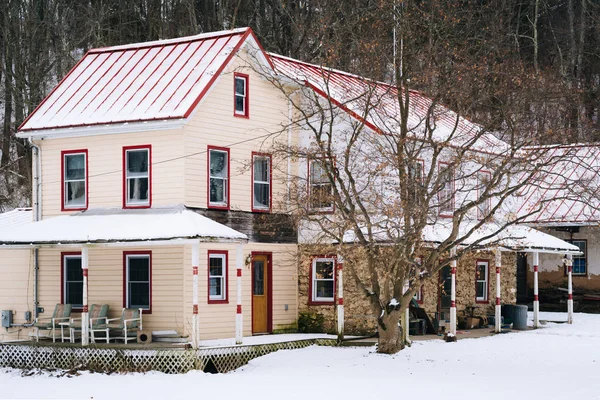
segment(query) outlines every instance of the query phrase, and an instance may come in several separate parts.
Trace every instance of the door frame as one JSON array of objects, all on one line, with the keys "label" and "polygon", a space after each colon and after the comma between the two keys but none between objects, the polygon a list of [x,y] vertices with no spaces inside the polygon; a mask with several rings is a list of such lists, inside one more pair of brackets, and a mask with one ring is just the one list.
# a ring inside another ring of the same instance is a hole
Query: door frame
[{"label": "door frame", "polygon": [[272,319],[273,303],[272,299],[273,291],[273,271],[272,252],[251,251],[250,277],[251,281],[251,316],[252,334],[254,334],[254,302],[253,300],[254,294],[253,264],[255,256],[266,256],[267,260],[267,333],[272,333],[273,329],[272,326],[273,324]]}]

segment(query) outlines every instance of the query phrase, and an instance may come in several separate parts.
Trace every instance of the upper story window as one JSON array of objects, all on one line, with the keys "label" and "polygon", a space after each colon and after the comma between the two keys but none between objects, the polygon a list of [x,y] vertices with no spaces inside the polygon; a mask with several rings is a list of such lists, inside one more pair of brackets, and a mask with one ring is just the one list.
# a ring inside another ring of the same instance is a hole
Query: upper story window
[{"label": "upper story window", "polygon": [[312,260],[311,273],[311,302],[316,303],[321,303],[330,304],[334,302],[335,282],[335,258],[315,258]]},{"label": "upper story window", "polygon": [[[479,171],[477,174],[477,178],[478,182],[477,184],[478,192],[477,190],[478,196],[480,199],[484,192],[490,183],[491,179],[491,173],[486,171]],[[477,217],[479,221],[485,218],[490,214],[491,210],[491,199],[488,197],[479,204],[477,208]]]},{"label": "upper story window", "polygon": [[410,164],[408,170],[409,180],[408,184],[409,190],[409,200],[413,201],[416,205],[420,205],[420,201],[419,190],[423,187],[424,164],[424,160],[417,160]]},{"label": "upper story window", "polygon": [[249,93],[248,88],[249,76],[244,74],[234,73],[234,115],[240,117],[249,117]]},{"label": "upper story window", "polygon": [[209,303],[223,303],[227,302],[227,251],[209,251],[208,281],[209,287]]},{"label": "upper story window", "polygon": [[87,209],[87,182],[88,178],[87,163],[87,150],[76,150],[72,151],[62,151],[62,178],[63,210],[82,210]]},{"label": "upper story window", "polygon": [[482,260],[476,262],[476,302],[488,302],[489,282],[489,261],[480,261]]},{"label": "upper story window", "polygon": [[229,209],[229,149],[208,146],[208,168],[209,182],[208,195],[209,199],[208,206],[211,208]]},{"label": "upper story window", "polygon": [[440,186],[440,189],[438,193],[439,214],[443,216],[451,216],[454,211],[454,174],[449,164],[445,163],[439,163],[438,170]]},{"label": "upper story window", "polygon": [[141,308],[150,311],[151,307],[151,252],[124,252],[125,270],[125,308]]},{"label": "upper story window", "polygon": [[323,165],[325,161],[324,159],[320,159],[316,160],[309,160],[309,205],[310,209],[318,211],[333,211],[333,190],[332,185],[326,172]]},{"label": "upper story window", "polygon": [[73,308],[83,308],[83,275],[81,253],[61,253],[62,261],[62,286],[62,302],[65,304],[71,304]]},{"label": "upper story window", "polygon": [[124,155],[124,208],[141,207],[149,207],[151,204],[151,147],[148,145],[144,146],[123,147]]},{"label": "upper story window", "polygon": [[567,242],[571,243],[578,247],[583,254],[581,255],[572,255],[572,273],[575,275],[587,275],[587,240],[567,240]]},{"label": "upper story window", "polygon": [[253,167],[252,175],[253,179],[252,196],[252,207],[253,211],[269,211],[271,207],[271,157],[270,155],[257,154],[253,154]]}]

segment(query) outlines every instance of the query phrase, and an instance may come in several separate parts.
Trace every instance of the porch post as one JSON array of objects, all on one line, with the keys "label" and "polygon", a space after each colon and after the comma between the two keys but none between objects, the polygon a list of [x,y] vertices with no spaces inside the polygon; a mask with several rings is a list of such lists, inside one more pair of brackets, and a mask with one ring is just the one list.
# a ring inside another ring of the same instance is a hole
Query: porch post
[{"label": "porch post", "polygon": [[341,256],[338,256],[338,261],[337,265],[338,269],[338,275],[337,279],[338,283],[338,291],[337,320],[337,329],[338,341],[342,341],[344,337],[344,310],[343,287],[343,260]]},{"label": "porch post", "polygon": [[81,251],[82,268],[83,282],[83,310],[81,316],[81,337],[83,346],[89,346],[89,324],[88,301],[88,271],[89,263],[88,252],[88,248],[84,246]]},{"label": "porch post", "polygon": [[534,300],[533,304],[534,324],[534,328],[539,328],[539,298],[538,279],[539,257],[539,253],[534,251],[533,255],[534,281]]},{"label": "porch post", "polygon": [[572,258],[572,254],[567,254],[566,265],[568,269],[568,302],[567,300],[568,308],[568,324],[573,324],[573,307],[572,284],[572,264],[573,266]]},{"label": "porch post", "polygon": [[[456,273],[457,261],[452,259],[451,264],[451,290],[450,321],[450,332],[452,335],[456,335],[457,316],[456,309]],[[451,255],[453,258],[456,254],[456,250],[454,247],[451,251]],[[407,328],[408,326],[408,319],[407,321]]]},{"label": "porch post", "polygon": [[197,350],[199,342],[198,310],[198,275],[200,255],[199,254],[199,243],[194,243],[192,246],[192,256],[191,254],[192,262],[193,284],[192,301],[193,305],[192,326],[192,347]]},{"label": "porch post", "polygon": [[239,243],[236,247],[236,251],[237,287],[237,299],[236,322],[236,344],[242,344],[243,340],[243,325],[242,302],[242,283],[243,245]]},{"label": "porch post", "polygon": [[501,262],[501,250],[498,248],[495,253],[496,280],[496,293],[495,316],[495,332],[500,334],[501,330],[501,284],[500,280],[501,276],[500,274]]}]

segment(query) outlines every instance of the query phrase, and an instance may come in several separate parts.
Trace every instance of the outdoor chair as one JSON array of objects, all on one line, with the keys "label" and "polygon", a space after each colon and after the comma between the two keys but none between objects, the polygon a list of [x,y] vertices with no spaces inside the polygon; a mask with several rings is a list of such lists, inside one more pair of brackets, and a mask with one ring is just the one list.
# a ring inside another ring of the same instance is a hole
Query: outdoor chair
[{"label": "outdoor chair", "polygon": [[[108,329],[106,320],[109,306],[106,304],[102,305],[96,304],[92,304],[89,311],[90,331],[90,335],[92,343],[95,343],[94,330],[99,331],[104,331],[106,334],[107,342],[108,344]],[[61,340],[64,341],[67,337],[70,343],[74,343],[76,338],[74,334],[78,331],[81,332],[82,328],[82,318],[70,318],[68,326],[67,325],[69,336],[65,337],[64,333],[61,325]]]},{"label": "outdoor chair", "polygon": [[72,308],[72,304],[56,304],[55,308],[51,317],[43,318],[36,318],[34,323],[35,333],[36,342],[39,342],[39,333],[40,329],[52,331],[52,336],[53,342],[56,342],[56,329],[60,327],[62,331],[63,325],[62,327],[61,323],[68,323],[70,319]]},{"label": "outdoor chair", "polygon": [[109,331],[123,336],[110,337],[114,339],[124,340],[126,345],[130,339],[137,340],[137,331],[142,329],[142,313],[143,309],[123,308],[121,318],[107,319]]}]

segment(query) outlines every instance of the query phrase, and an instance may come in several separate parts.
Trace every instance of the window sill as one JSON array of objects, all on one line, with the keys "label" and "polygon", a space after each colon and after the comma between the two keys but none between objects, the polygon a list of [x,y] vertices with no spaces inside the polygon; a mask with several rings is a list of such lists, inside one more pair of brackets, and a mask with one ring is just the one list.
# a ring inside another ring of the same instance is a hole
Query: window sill
[{"label": "window sill", "polygon": [[489,299],[487,300],[476,300],[476,304],[482,304],[489,305],[490,303]]},{"label": "window sill", "polygon": [[208,304],[227,304],[229,303],[228,299],[222,300],[213,300],[209,299],[208,302]]},{"label": "window sill", "polygon": [[151,208],[151,204],[125,204],[123,207],[123,209],[138,209]]},{"label": "window sill", "polygon": [[237,118],[249,119],[250,118],[249,115],[245,114],[241,114],[236,113],[235,112],[233,116]]},{"label": "window sill", "polygon": [[62,212],[82,211],[84,211],[88,209],[88,207],[87,206],[83,207],[64,207],[64,205],[61,209]]},{"label": "window sill", "polygon": [[256,208],[252,208],[252,212],[255,213],[271,213],[271,209],[270,208],[266,209]]},{"label": "window sill", "polygon": [[210,202],[207,208],[209,209],[220,210],[229,210],[230,208],[228,204],[226,205],[224,205],[210,204]]},{"label": "window sill", "polygon": [[329,300],[325,301],[317,300],[319,301],[309,300],[308,303],[309,306],[328,306],[335,305],[335,300]]}]

